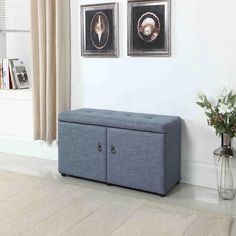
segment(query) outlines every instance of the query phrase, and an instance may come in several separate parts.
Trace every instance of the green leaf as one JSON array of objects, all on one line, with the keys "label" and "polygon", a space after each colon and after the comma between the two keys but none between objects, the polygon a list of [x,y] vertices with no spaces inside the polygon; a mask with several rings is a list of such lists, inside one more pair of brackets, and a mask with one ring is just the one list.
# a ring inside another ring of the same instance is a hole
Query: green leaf
[{"label": "green leaf", "polygon": [[204,102],[205,104],[208,103],[208,100],[205,94],[204,96],[203,99],[204,97]]},{"label": "green leaf", "polygon": [[229,102],[231,105],[232,107],[236,102],[236,95],[234,95],[229,98]]},{"label": "green leaf", "polygon": [[233,93],[232,89],[228,94],[229,99],[232,95]]},{"label": "green leaf", "polygon": [[206,112],[205,113],[210,119],[212,117],[212,113]]},{"label": "green leaf", "polygon": [[204,103],[202,102],[196,102],[197,104],[203,108],[204,108]]},{"label": "green leaf", "polygon": [[225,132],[225,128],[222,126],[221,126],[217,128],[219,134],[221,134]]}]

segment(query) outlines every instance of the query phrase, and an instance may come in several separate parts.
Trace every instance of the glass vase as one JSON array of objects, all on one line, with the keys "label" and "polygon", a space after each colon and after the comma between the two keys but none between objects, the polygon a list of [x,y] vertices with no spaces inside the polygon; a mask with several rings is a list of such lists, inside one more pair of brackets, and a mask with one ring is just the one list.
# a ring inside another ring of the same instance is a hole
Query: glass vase
[{"label": "glass vase", "polygon": [[231,146],[231,138],[229,134],[225,133],[221,135],[221,147],[217,149],[214,151],[215,167],[216,171],[217,183],[218,191],[220,198],[227,200],[232,200],[235,196],[235,186],[232,168],[232,161],[235,156],[236,158],[236,153],[235,149]]}]

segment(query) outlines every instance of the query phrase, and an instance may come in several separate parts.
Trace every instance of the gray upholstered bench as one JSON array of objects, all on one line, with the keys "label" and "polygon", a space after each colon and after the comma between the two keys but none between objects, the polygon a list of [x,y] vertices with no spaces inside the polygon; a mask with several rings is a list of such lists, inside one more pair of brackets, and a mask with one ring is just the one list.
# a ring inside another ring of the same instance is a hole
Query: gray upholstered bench
[{"label": "gray upholstered bench", "polygon": [[133,188],[160,194],[161,195],[166,195],[170,189],[180,181],[181,175],[181,120],[179,117],[158,115],[144,114],[92,109],[81,109],[73,111],[59,114],[59,135],[58,139],[59,147],[59,172],[63,175],[68,175],[104,182],[111,184]]}]

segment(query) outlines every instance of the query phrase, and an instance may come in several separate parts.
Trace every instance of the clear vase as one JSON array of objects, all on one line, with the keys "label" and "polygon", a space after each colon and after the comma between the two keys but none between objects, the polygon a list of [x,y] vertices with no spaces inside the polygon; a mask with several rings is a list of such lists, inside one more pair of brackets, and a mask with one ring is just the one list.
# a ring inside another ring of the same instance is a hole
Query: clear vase
[{"label": "clear vase", "polygon": [[231,146],[231,140],[230,135],[225,133],[226,134],[222,134],[221,141],[222,139],[221,145],[222,146],[214,151],[215,167],[216,171],[217,183],[218,191],[220,198],[227,200],[229,200],[234,199],[235,195],[235,186],[232,168],[232,161],[235,156],[236,158],[236,153],[235,149]]}]

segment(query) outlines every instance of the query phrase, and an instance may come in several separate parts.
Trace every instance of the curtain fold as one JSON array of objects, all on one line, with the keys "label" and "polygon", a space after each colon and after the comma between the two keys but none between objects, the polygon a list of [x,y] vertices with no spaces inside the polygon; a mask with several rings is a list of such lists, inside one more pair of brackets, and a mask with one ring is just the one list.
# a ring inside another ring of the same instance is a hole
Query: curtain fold
[{"label": "curtain fold", "polygon": [[[68,18],[68,13],[70,14],[70,4],[67,3],[70,1],[58,0],[56,5],[57,9],[56,10],[56,29],[57,37],[56,46],[57,54],[56,69],[58,82],[57,85],[57,96],[66,98],[60,100],[62,101],[57,100],[57,113],[70,109],[71,103],[71,84],[70,80],[68,76],[70,77],[71,69],[71,60],[70,62],[71,54],[70,56],[71,49],[70,44],[71,40],[70,27],[70,15]],[[69,37],[60,37],[60,35],[66,35]],[[60,65],[64,65],[63,67]]]},{"label": "curtain fold", "polygon": [[60,0],[31,0],[31,15],[32,27],[31,31],[32,37],[32,85],[33,101],[34,123],[34,138],[37,139],[51,142],[57,138],[57,113],[70,110],[70,1]]}]

